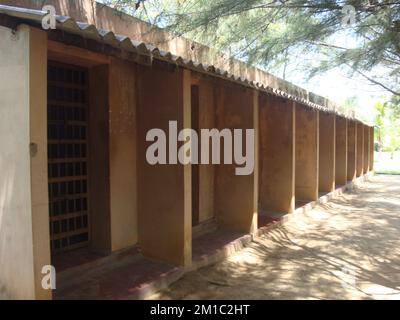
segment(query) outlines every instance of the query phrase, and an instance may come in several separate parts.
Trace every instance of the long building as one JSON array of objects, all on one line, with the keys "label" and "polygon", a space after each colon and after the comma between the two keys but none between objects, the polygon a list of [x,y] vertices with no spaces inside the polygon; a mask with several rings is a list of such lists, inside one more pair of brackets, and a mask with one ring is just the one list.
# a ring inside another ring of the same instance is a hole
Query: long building
[{"label": "long building", "polygon": [[[52,265],[63,272],[78,265],[93,253],[109,256],[127,249],[137,248],[143,256],[153,260],[188,269],[193,263],[193,241],[201,229],[229,230],[256,236],[261,218],[287,214],[301,208],[373,171],[373,128],[343,111],[331,101],[186,39],[173,37],[162,30],[90,0],[71,1],[57,0],[45,2],[56,6],[56,29],[43,29],[42,21],[47,12],[42,11],[37,1],[0,1],[0,298],[31,299],[52,299],[53,293],[42,286],[43,266]],[[150,144],[146,139],[147,132],[155,128],[170,131],[170,121],[176,121],[177,129],[254,129],[254,170],[248,175],[236,175],[236,164],[181,164],[151,165],[145,157]]]}]

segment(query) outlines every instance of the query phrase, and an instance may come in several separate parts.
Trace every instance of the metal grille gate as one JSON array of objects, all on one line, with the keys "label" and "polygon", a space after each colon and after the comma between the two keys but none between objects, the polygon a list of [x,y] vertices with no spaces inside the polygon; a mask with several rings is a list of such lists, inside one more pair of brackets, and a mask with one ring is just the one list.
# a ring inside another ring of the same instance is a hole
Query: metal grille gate
[{"label": "metal grille gate", "polygon": [[49,62],[48,69],[48,181],[51,247],[52,253],[73,249],[87,245],[89,241],[89,234],[88,171],[88,103],[87,84],[88,78],[86,69],[53,62]]}]

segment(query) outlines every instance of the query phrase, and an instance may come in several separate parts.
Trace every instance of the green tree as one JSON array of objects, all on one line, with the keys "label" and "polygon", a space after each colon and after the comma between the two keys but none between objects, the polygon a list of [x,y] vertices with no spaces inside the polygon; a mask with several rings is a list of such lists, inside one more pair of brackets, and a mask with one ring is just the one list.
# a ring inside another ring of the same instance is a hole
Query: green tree
[{"label": "green tree", "polygon": [[400,148],[400,118],[398,112],[398,105],[393,104],[393,97],[389,98],[390,99],[385,98],[375,104],[375,118],[376,134],[378,141],[378,152],[384,151],[391,152],[393,158],[393,153]]},{"label": "green tree", "polygon": [[384,134],[384,129],[385,129],[384,125],[385,113],[385,105],[383,102],[379,101],[375,104],[375,114],[376,112],[375,119],[376,132],[375,136],[377,137],[378,141],[378,151],[381,152],[382,150],[383,142],[382,138]]},{"label": "green tree", "polygon": [[271,70],[283,69],[284,76],[289,65],[300,67],[310,77],[334,68],[339,68],[353,76],[359,76],[395,95],[400,96],[400,1],[386,0],[210,0],[103,0],[110,4],[134,14],[141,18],[163,27],[167,27],[178,35],[183,35],[207,45],[215,47],[251,64]]},{"label": "green tree", "polygon": [[400,97],[398,96],[393,95],[386,103],[386,104],[392,111],[395,117],[400,118]]},{"label": "green tree", "polygon": [[385,130],[386,134],[385,145],[387,151],[391,152],[391,158],[393,159],[394,152],[400,149],[400,125],[399,110],[399,106],[395,103],[399,100],[393,98],[385,103],[386,112],[386,116],[387,120],[385,124]]}]

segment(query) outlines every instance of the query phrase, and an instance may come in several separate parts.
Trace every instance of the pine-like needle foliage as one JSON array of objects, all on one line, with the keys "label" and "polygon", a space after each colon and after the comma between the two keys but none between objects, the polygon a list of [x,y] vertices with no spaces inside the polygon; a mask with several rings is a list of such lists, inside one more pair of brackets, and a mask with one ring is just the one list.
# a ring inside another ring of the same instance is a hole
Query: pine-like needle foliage
[{"label": "pine-like needle foliage", "polygon": [[315,0],[309,1],[297,0],[141,0],[107,0],[113,5],[130,12],[136,9],[135,14],[141,18],[166,28],[178,35],[182,35],[228,53],[248,63],[264,68],[284,68],[288,65],[302,66],[309,77],[336,68],[341,68],[362,77],[395,95],[400,95],[400,1],[382,0]]}]

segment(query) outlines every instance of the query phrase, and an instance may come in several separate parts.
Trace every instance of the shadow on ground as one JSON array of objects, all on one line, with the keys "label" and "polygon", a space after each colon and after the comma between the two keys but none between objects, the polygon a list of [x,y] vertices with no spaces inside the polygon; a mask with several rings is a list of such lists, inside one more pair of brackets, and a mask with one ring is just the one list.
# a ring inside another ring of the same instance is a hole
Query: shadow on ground
[{"label": "shadow on ground", "polygon": [[217,264],[186,274],[180,281],[151,297],[158,299],[400,299],[400,176],[377,176],[354,190],[326,204],[318,206],[307,214],[296,214],[285,222],[258,239],[242,251]]}]

